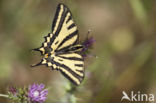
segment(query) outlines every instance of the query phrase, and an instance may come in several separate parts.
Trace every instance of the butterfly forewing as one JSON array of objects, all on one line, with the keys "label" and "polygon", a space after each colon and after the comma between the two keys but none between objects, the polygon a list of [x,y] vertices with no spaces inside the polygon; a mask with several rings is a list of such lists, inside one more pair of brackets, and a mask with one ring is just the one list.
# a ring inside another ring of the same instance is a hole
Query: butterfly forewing
[{"label": "butterfly forewing", "polygon": [[63,4],[59,4],[57,9],[54,21],[53,20],[52,32],[54,35],[51,40],[51,46],[53,49],[53,51],[60,51],[68,48],[69,47],[73,46],[74,45],[78,42],[78,35],[79,37],[77,27],[72,18],[72,15],[69,9]]}]

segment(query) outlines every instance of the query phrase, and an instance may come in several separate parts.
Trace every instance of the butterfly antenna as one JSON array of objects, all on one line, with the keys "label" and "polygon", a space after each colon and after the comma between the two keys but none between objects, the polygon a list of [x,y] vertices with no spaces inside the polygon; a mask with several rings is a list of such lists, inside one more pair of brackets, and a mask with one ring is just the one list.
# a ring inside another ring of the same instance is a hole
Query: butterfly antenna
[{"label": "butterfly antenna", "polygon": [[87,33],[87,38],[88,38],[91,32],[91,29],[89,29]]},{"label": "butterfly antenna", "polygon": [[100,58],[96,55],[94,54],[88,54],[87,57],[89,58],[93,58],[91,57],[98,59],[96,58]]}]

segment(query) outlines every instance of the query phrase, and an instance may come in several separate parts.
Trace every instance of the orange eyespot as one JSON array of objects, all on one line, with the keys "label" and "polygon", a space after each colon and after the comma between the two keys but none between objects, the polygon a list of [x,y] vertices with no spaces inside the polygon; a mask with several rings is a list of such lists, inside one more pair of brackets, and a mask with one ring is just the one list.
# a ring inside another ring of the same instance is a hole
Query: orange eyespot
[{"label": "orange eyespot", "polygon": [[45,58],[48,58],[48,54],[45,54]]}]

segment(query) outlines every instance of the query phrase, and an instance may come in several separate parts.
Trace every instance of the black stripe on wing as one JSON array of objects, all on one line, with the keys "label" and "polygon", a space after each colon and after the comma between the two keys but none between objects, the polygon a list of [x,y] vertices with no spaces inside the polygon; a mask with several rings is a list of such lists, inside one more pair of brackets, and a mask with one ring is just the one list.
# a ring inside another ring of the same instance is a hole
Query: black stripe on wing
[{"label": "black stripe on wing", "polygon": [[79,78],[79,83],[78,83],[74,80],[67,74],[61,70],[60,72],[69,80],[74,84],[78,86],[78,84],[79,86],[81,82],[84,78],[85,77],[81,78],[81,81]]},{"label": "black stripe on wing", "polygon": [[75,64],[75,66],[81,67],[85,66],[82,64]]},{"label": "black stripe on wing", "polygon": [[[57,52],[61,52],[61,51],[65,52],[69,50],[68,49],[74,45],[78,44],[77,43],[77,41],[74,42],[74,43],[67,46],[61,49],[55,51]],[[71,50],[71,52],[72,52],[72,51]]]},{"label": "black stripe on wing", "polygon": [[[52,44],[57,36],[58,36],[61,29],[66,16],[68,12],[66,12],[66,8],[61,4],[59,4],[57,8],[55,17],[53,23],[55,24],[52,24],[52,33],[54,34],[52,38],[51,39],[51,44]],[[62,15],[57,16],[59,15],[57,14],[59,14],[61,10],[63,10]],[[56,28],[56,23],[58,23],[58,27],[57,26],[55,33],[54,30],[55,26]],[[62,17],[60,19],[57,17]],[[57,20],[61,20],[58,22],[57,21]],[[62,8],[61,9],[61,7],[62,7]]]},{"label": "black stripe on wing", "polygon": [[[67,19],[66,23],[68,23],[72,18],[72,16],[71,16]],[[72,14],[71,13],[71,15],[72,15]]]},{"label": "black stripe on wing", "polygon": [[71,44],[70,44],[67,46],[60,49],[57,49],[59,48],[66,42],[71,39],[78,34],[78,30],[75,31],[69,35],[65,38],[63,40],[59,45],[56,50],[54,51],[58,52],[66,49],[66,48],[70,48],[69,47],[77,44],[78,40],[78,39],[74,42]]},{"label": "black stripe on wing", "polygon": [[81,58],[75,57],[70,57],[58,56],[59,57],[65,59],[73,60],[80,61],[85,61]]},{"label": "black stripe on wing", "polygon": [[[59,69],[57,69],[61,71],[60,72],[68,79],[73,83],[76,85],[79,85],[82,81],[84,79],[84,73],[83,69],[81,70],[75,70],[78,72],[82,74],[83,74],[83,76],[82,76],[78,74],[72,70],[73,68],[68,67],[66,64],[60,63],[56,61],[53,61],[54,65],[55,63]],[[77,65],[76,63],[75,65]],[[83,65],[82,63],[81,65]],[[82,68],[84,68],[83,66]],[[75,60],[76,62],[76,59]],[[74,64],[74,61],[73,62]]]},{"label": "black stripe on wing", "polygon": [[68,28],[67,26],[68,30],[71,29],[76,26],[74,22],[73,24],[71,24]]},{"label": "black stripe on wing", "polygon": [[62,4],[58,4],[55,14],[55,15],[54,19],[52,23],[52,27],[51,30],[54,30],[55,25],[56,27],[56,22],[60,11],[61,9],[60,5]]}]

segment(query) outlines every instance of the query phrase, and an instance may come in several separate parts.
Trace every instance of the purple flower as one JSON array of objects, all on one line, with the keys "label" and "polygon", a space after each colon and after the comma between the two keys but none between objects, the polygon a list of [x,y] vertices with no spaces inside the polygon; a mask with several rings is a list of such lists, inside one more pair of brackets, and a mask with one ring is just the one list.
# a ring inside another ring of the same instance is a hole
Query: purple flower
[{"label": "purple flower", "polygon": [[11,94],[16,95],[17,91],[17,89],[13,86],[9,86],[8,90]]},{"label": "purple flower", "polygon": [[43,84],[38,85],[40,84],[35,84],[35,83],[29,87],[28,93],[28,97],[30,100],[30,101],[34,102],[43,103],[46,99],[48,92],[48,90],[43,88],[46,86]]},{"label": "purple flower", "polygon": [[95,41],[96,40],[92,37],[88,38],[81,44],[84,46],[84,47],[82,51],[86,51],[87,50],[92,46]]},{"label": "purple flower", "polygon": [[95,41],[96,40],[92,37],[90,37],[88,38],[87,36],[86,40],[84,40],[83,44],[82,42],[83,48],[81,52],[84,58],[85,57],[88,56],[85,54],[88,54],[89,50],[92,46]]}]

